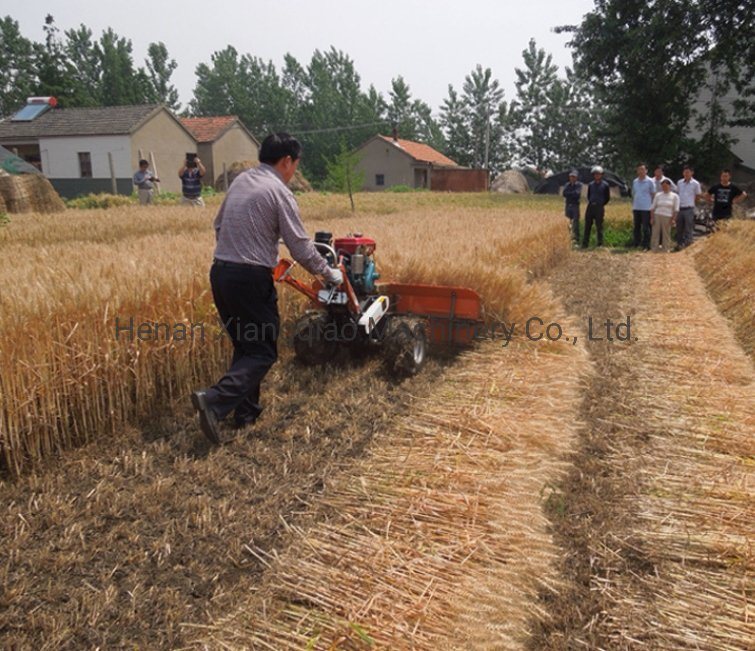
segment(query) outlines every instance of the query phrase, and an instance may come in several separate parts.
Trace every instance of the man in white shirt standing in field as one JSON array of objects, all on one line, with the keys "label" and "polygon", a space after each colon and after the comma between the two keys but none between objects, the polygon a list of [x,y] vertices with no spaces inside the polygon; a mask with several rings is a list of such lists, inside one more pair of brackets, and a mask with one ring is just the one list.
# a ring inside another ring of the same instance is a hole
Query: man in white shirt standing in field
[{"label": "man in white shirt standing in field", "polygon": [[655,195],[651,210],[651,221],[652,227],[651,248],[653,252],[665,251],[671,253],[672,249],[670,230],[675,221],[679,211],[679,196],[671,191],[671,181],[665,177],[661,184],[662,191]]},{"label": "man in white shirt standing in field", "polygon": [[678,250],[684,248],[693,242],[694,226],[694,217],[695,203],[698,198],[703,198],[702,189],[700,183],[693,177],[694,169],[687,164],[683,169],[683,178],[678,181],[677,186],[677,191],[679,198],[679,212],[676,224],[676,238]]}]

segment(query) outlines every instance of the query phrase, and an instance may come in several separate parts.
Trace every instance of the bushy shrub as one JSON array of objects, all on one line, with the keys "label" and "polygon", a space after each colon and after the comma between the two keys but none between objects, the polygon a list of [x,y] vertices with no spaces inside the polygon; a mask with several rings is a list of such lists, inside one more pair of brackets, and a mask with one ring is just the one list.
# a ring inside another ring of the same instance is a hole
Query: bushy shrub
[{"label": "bushy shrub", "polygon": [[387,192],[404,193],[411,192],[425,192],[430,191],[426,188],[415,188],[405,185],[400,184],[388,187],[383,191]]},{"label": "bushy shrub", "polygon": [[160,194],[153,194],[153,203],[157,205],[175,205],[179,204],[181,199],[181,195],[175,192],[161,191]]},{"label": "bushy shrub", "polygon": [[135,200],[132,196],[120,195],[116,195],[105,193],[100,193],[96,194],[90,193],[90,194],[66,200],[65,202],[67,207],[77,209],[104,209],[124,206],[134,204]]}]

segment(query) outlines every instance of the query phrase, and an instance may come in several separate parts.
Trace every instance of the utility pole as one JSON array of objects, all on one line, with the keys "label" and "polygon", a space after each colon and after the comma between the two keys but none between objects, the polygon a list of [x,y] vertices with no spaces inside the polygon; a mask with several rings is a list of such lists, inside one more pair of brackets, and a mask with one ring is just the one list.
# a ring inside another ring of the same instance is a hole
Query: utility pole
[{"label": "utility pole", "polygon": [[489,159],[490,137],[490,108],[488,104],[486,107],[486,125],[484,153],[484,169],[489,169]]}]

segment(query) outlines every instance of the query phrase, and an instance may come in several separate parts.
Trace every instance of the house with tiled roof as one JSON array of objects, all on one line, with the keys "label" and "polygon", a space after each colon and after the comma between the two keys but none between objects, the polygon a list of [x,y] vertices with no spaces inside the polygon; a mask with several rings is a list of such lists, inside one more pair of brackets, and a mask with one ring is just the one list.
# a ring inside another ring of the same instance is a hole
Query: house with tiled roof
[{"label": "house with tiled roof", "polygon": [[254,136],[250,133],[237,116],[233,115],[226,116],[190,117],[180,119],[184,127],[192,133],[197,143],[197,152],[207,170],[207,182],[221,181],[224,165],[229,168],[233,162],[248,161],[257,161],[260,144]]},{"label": "house with tiled roof", "polygon": [[483,170],[472,170],[461,166],[443,154],[427,144],[400,138],[395,132],[393,136],[376,135],[356,150],[358,161],[355,166],[356,170],[364,176],[363,189],[369,191],[378,191],[399,185],[420,189],[459,191],[483,191],[487,189],[487,172]]},{"label": "house with tiled roof", "polygon": [[180,192],[180,181],[176,173],[187,153],[196,151],[197,145],[193,136],[170,110],[160,104],[82,108],[56,108],[52,98],[30,98],[25,107],[0,122],[0,144],[37,168],[48,178],[62,197],[73,197],[92,192],[114,192],[132,194],[132,177],[141,157],[150,160],[161,180],[160,189]]}]

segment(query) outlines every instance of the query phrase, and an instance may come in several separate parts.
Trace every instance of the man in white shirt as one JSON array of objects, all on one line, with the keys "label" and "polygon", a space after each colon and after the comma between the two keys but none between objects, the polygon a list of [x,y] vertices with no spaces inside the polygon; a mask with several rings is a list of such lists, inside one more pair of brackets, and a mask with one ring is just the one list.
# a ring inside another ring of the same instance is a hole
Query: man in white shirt
[{"label": "man in white shirt", "polygon": [[677,192],[679,196],[679,213],[676,222],[676,240],[678,249],[684,248],[693,242],[694,226],[694,219],[695,203],[698,198],[703,198],[702,189],[700,184],[697,180],[693,178],[694,171],[691,166],[687,165],[683,169],[683,178],[678,181],[677,188]]},{"label": "man in white shirt", "polygon": [[657,165],[654,171],[654,175],[653,180],[655,184],[655,192],[659,193],[663,190],[661,185],[664,180],[668,180],[670,184],[671,191],[676,192],[677,190],[676,185],[669,178],[664,175],[664,169],[662,165]]}]

